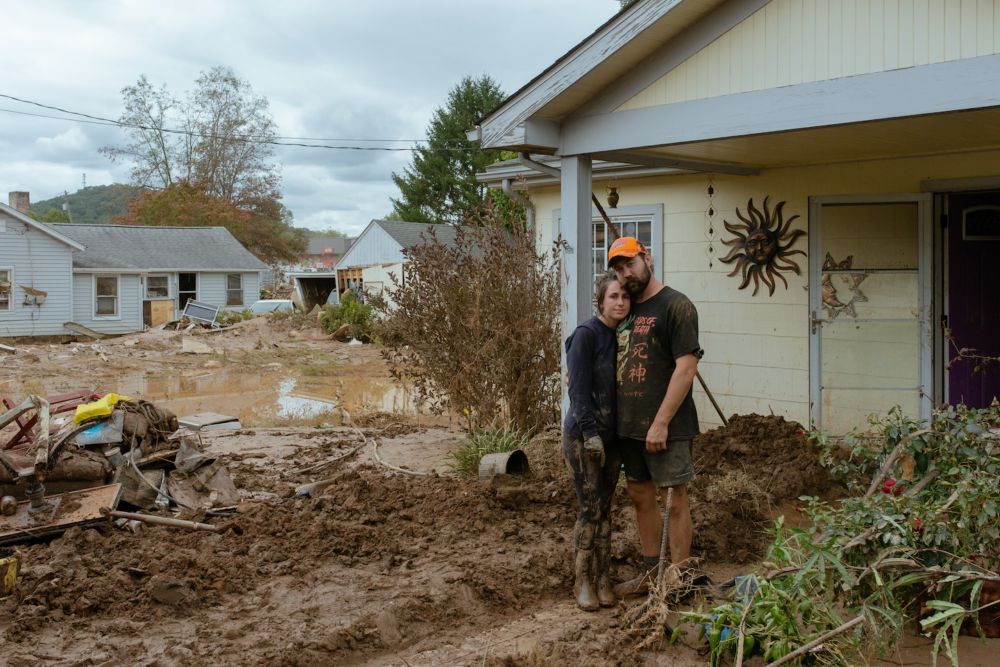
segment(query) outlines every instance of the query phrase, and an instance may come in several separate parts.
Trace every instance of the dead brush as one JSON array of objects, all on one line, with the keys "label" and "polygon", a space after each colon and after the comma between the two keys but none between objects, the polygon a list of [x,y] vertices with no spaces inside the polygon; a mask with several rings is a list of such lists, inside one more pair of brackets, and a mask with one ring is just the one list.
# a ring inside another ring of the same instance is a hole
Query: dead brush
[{"label": "dead brush", "polygon": [[662,580],[657,581],[656,568],[648,572],[647,576],[651,579],[646,599],[625,609],[622,618],[622,634],[635,651],[660,650],[668,643],[675,641],[680,634],[675,631],[674,623],[682,605],[701,590],[690,577],[685,577],[677,566],[671,564],[663,572]]},{"label": "dead brush", "polygon": [[720,504],[732,508],[733,515],[750,520],[759,521],[769,513],[772,509],[771,495],[745,470],[735,470],[727,473],[707,483],[704,488],[703,495],[715,504]]},{"label": "dead brush", "polygon": [[547,254],[536,251],[534,232],[489,210],[479,219],[457,228],[453,242],[444,243],[433,230],[444,226],[432,225],[420,244],[406,250],[405,276],[392,276],[392,287],[370,301],[382,318],[378,330],[382,351],[394,376],[408,381],[423,401],[440,409],[467,416],[471,426],[488,424],[497,419],[530,433],[558,419],[560,395],[560,287],[557,269],[558,253]]}]

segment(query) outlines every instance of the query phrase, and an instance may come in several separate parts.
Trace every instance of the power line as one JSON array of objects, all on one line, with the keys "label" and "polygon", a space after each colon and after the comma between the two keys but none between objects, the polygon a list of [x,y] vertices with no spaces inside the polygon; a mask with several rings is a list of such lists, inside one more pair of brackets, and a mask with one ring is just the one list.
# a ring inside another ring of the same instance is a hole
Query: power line
[{"label": "power line", "polygon": [[[73,116],[80,118],[71,118],[0,108],[0,112],[5,112],[29,116],[86,123],[132,129],[161,132],[210,139],[218,138],[243,142],[270,145],[335,150],[374,151],[388,152],[411,151],[418,150],[418,147],[361,146],[314,144],[302,143],[306,141],[342,141],[359,143],[366,142],[398,142],[425,143],[427,139],[360,139],[297,137],[287,137],[277,136],[271,139],[253,135],[242,137],[224,137],[171,128],[165,128],[128,123],[80,112],[0,93],[0,97]],[[479,150],[475,147],[442,147],[437,150],[460,151]]]}]

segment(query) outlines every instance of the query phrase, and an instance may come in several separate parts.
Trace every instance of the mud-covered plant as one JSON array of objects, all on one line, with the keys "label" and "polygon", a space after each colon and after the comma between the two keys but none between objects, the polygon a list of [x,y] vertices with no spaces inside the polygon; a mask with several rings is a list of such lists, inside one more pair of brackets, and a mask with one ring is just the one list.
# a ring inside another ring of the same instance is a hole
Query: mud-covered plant
[{"label": "mud-covered plant", "polygon": [[227,326],[254,318],[254,314],[248,307],[240,310],[230,309],[222,309],[216,319],[217,324],[223,326]]},{"label": "mud-covered plant", "polygon": [[339,304],[325,306],[319,316],[320,326],[328,333],[333,333],[345,325],[350,325],[353,337],[364,342],[370,342],[374,339],[375,318],[372,306],[361,302],[351,290],[346,290],[342,296]]},{"label": "mud-covered plant", "polygon": [[[840,606],[837,599],[837,584],[842,578],[851,576],[836,554],[811,543],[807,534],[800,530],[787,530],[780,517],[773,529],[774,538],[768,550],[761,574],[737,578],[730,600],[694,611],[682,612],[675,638],[684,624],[695,624],[699,635],[708,643],[711,666],[727,664],[739,653],[746,659],[759,654],[768,663],[783,658],[799,648],[845,626],[858,616]],[[822,642],[824,651],[807,656],[805,663],[841,667],[863,664],[863,639],[866,635],[865,623],[858,623]],[[880,622],[893,618],[892,610],[864,609],[860,614],[878,617]]]},{"label": "mud-covered plant", "polygon": [[767,559],[757,576],[761,584],[751,600],[744,597],[684,615],[684,620],[701,624],[714,660],[734,654],[740,637],[758,647],[769,661],[801,648],[828,633],[836,633],[802,661],[841,666],[863,664],[863,655],[877,650],[883,653],[901,638],[906,622],[918,622],[922,631],[933,638],[933,662],[941,651],[957,666],[957,636],[965,623],[979,629],[979,613],[997,604],[980,600],[985,581],[999,581],[1000,531],[996,515],[1000,497],[1000,442],[995,432],[1000,410],[951,407],[936,412],[928,424],[905,418],[898,409],[871,421],[869,430],[846,439],[847,452],[836,440],[820,434],[815,437],[824,449],[824,459],[853,495],[834,504],[804,497],[804,510],[813,521],[810,530],[784,530],[779,518]]},{"label": "mud-covered plant", "polygon": [[497,453],[505,453],[525,448],[529,443],[531,439],[528,434],[510,425],[493,424],[487,427],[473,427],[466,439],[455,451],[449,454],[449,469],[461,475],[477,475],[481,458],[487,455]]},{"label": "mud-covered plant", "polygon": [[378,334],[392,373],[410,383],[427,403],[460,415],[468,411],[472,425],[486,425],[496,420],[514,425],[520,431],[531,432],[557,419],[560,393],[559,374],[559,287],[554,255],[537,251],[533,233],[515,221],[505,220],[489,211],[471,225],[456,228],[453,242],[444,242],[433,230],[424,233],[423,242],[404,251],[407,257],[403,276],[396,276],[384,299],[374,299],[373,304],[383,317]]}]

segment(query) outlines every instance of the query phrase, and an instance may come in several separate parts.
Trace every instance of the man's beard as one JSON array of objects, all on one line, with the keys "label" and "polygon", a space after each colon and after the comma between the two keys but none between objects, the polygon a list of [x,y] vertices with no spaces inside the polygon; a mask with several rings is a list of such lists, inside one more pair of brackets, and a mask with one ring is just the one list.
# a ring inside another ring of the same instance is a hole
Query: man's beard
[{"label": "man's beard", "polygon": [[644,267],[644,276],[632,276],[625,279],[623,286],[628,293],[633,297],[641,295],[645,290],[651,279],[651,272],[648,267]]}]

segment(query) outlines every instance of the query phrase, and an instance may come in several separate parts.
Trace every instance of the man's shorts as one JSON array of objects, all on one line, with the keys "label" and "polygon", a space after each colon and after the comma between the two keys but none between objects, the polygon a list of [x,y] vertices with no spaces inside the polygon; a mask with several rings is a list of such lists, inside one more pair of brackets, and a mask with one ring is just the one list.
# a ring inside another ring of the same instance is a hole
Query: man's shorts
[{"label": "man's shorts", "polygon": [[643,482],[652,480],[657,487],[671,487],[683,485],[694,479],[694,472],[692,450],[692,440],[669,440],[666,450],[655,453],[648,452],[644,441],[622,438],[618,441],[626,478],[630,481]]}]

